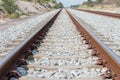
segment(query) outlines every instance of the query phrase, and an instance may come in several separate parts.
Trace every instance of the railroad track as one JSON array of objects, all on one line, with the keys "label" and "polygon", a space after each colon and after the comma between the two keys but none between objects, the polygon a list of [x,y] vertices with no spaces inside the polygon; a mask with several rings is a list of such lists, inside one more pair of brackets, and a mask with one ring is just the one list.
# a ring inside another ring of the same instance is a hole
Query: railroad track
[{"label": "railroad track", "polygon": [[[12,26],[6,29],[2,29],[4,30],[0,32],[0,44],[1,42],[0,49],[0,60],[5,56],[12,50],[16,47],[23,41],[31,34],[41,26],[45,24],[50,20],[51,20],[51,19],[57,12],[58,10],[54,10],[44,14],[34,17],[36,19],[30,19],[25,22],[22,23],[14,26]],[[29,29],[27,28],[28,26],[29,28]],[[55,11],[56,11],[55,13],[54,11]],[[13,34],[10,34],[11,33]]]},{"label": "railroad track", "polygon": [[[119,56],[120,56],[120,52],[119,37],[119,30],[118,32],[119,28],[119,26],[118,22],[119,24],[119,19],[108,17],[104,16],[96,15],[86,12],[75,10],[69,9],[69,13],[70,12],[76,16],[77,17],[79,17],[78,20],[79,21],[84,24],[86,24],[87,27],[88,25],[89,30],[92,32],[102,41],[114,52]],[[112,22],[114,23],[111,23]]]},{"label": "railroad track", "polygon": [[119,58],[103,43],[83,25],[79,23],[78,19],[74,16],[74,17],[68,12],[66,12],[63,8],[63,10],[57,13],[44,27],[39,29],[35,32],[28,38],[24,41],[16,48],[0,61],[0,80],[29,80],[69,80],[98,80],[105,80],[112,79],[119,80],[120,77],[119,72],[120,74]]},{"label": "railroad track", "polygon": [[96,14],[107,16],[115,18],[120,18],[120,14],[118,13],[113,13],[109,12],[97,11],[89,10],[79,9],[75,9],[78,10],[83,11]]}]

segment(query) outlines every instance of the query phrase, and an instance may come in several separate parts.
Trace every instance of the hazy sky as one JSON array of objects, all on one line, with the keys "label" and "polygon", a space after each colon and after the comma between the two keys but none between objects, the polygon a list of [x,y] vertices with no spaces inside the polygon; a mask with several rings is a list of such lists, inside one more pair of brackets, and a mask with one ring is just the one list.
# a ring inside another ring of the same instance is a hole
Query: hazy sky
[{"label": "hazy sky", "polygon": [[63,7],[69,7],[71,5],[80,4],[84,2],[84,1],[88,1],[86,0],[56,0],[59,2],[63,2],[61,3],[65,6]]}]

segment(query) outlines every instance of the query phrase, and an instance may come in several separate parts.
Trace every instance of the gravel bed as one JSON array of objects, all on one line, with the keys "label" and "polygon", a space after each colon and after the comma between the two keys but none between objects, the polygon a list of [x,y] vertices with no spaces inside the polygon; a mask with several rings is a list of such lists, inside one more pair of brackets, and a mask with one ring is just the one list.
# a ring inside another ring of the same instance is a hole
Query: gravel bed
[{"label": "gravel bed", "polygon": [[[90,69],[86,68],[81,68],[74,70],[72,70],[60,68],[56,70],[50,70],[39,68],[29,69],[31,70],[26,71],[26,69],[21,67],[18,67],[17,70],[21,76],[29,76],[37,78],[41,78],[52,79],[56,78],[57,79],[71,79],[82,78],[97,77],[104,75],[103,74],[106,70],[106,68],[94,68]],[[16,78],[12,78],[9,80],[19,80]],[[30,74],[27,74],[28,73]]]},{"label": "gravel bed", "polygon": [[1,42],[0,49],[0,53],[3,53],[4,52],[6,47],[7,47],[8,44],[12,44],[14,40],[17,40],[21,38],[24,38],[23,34],[24,35],[30,31],[31,29],[36,28],[39,23],[42,22],[42,23],[48,20],[58,12],[58,10],[53,10],[55,11],[51,11],[45,14],[40,15],[37,17],[27,20],[27,21],[20,24],[14,26],[10,26],[10,27],[6,29],[0,30],[0,44]]},{"label": "gravel bed", "polygon": [[[81,39],[79,33],[73,24],[68,24],[66,23],[71,23],[71,20],[68,19],[68,15],[66,18],[66,15],[63,15],[63,12],[59,17],[55,23],[52,27],[47,34],[47,36],[43,41],[43,42],[39,48],[40,49],[39,54],[50,56],[71,56],[76,55],[74,56],[79,55],[88,55],[90,54],[88,50],[86,50],[87,46],[82,43],[82,37]],[[64,16],[64,22],[62,21],[61,23],[61,21],[63,18]]]},{"label": "gravel bed", "polygon": [[40,54],[48,56],[79,56],[82,55],[80,56],[85,55],[89,55],[91,54],[87,51],[89,50],[82,51],[84,50],[80,51],[71,51],[70,49],[67,51],[68,50],[60,52],[56,51],[40,51]]},{"label": "gravel bed", "polygon": [[32,60],[28,60],[28,64],[33,64],[33,63],[46,66],[72,66],[83,65],[86,64],[84,65],[94,64],[97,62],[95,61],[99,58],[94,57],[96,58],[89,57],[91,58],[82,58],[74,59],[76,58],[68,59],[50,59],[46,57],[44,57],[38,60],[36,59]]},{"label": "gravel bed", "polygon": [[65,79],[69,79],[78,78],[82,78],[97,77],[102,75],[102,73],[106,70],[104,69],[99,69],[93,68],[91,69],[85,68],[73,70],[65,69],[61,68],[57,70],[49,70],[38,68],[35,69],[30,71],[27,71],[30,73],[26,76],[30,76],[40,78],[50,78]]},{"label": "gravel bed", "polygon": [[69,9],[70,12],[83,20],[96,30],[102,34],[106,37],[107,37],[111,40],[113,41],[120,46],[120,34],[119,36],[120,32],[120,20],[115,18],[108,17],[94,14],[80,11],[75,10],[71,9]]},{"label": "gravel bed", "polygon": [[[47,35],[43,41],[43,43],[41,43],[37,50],[33,50],[32,53],[34,54],[32,57],[31,55],[32,59],[29,55],[29,59],[27,60],[28,64],[29,67],[29,65],[32,66],[30,65],[34,66],[27,69],[25,66],[19,67],[18,66],[17,70],[20,74],[22,76],[30,76],[34,78],[55,79],[70,79],[95,77],[101,77],[101,76],[104,72],[107,69],[103,68],[99,67],[100,68],[93,67],[95,63],[98,58],[96,57],[90,57],[90,52],[86,49],[88,47],[80,41],[82,41],[82,39],[79,34],[79,33],[75,27],[72,23],[72,22],[66,12],[63,10],[53,25],[48,32]],[[83,67],[79,68],[73,68],[74,65],[74,67],[81,66],[81,65],[85,65]],[[57,56],[62,57],[62,58],[56,59],[55,57]],[[70,58],[68,59],[63,58],[68,56],[72,57]],[[39,55],[40,58],[34,57],[36,56],[34,55]],[[76,56],[77,56],[81,58],[71,58]],[[49,58],[48,59],[48,55],[50,57],[52,56],[54,58]],[[52,65],[52,69],[48,69],[48,67],[51,67]],[[71,67],[68,69],[66,69],[66,67]],[[58,67],[56,70],[55,66]],[[86,65],[91,67],[86,67]],[[43,68],[39,67],[42,66],[43,66]],[[72,24],[67,24],[70,23]],[[47,56],[47,57],[43,57],[46,56]],[[89,56],[89,57],[85,57],[88,56]],[[91,66],[92,64],[93,66]],[[62,65],[62,69],[61,67]]]}]

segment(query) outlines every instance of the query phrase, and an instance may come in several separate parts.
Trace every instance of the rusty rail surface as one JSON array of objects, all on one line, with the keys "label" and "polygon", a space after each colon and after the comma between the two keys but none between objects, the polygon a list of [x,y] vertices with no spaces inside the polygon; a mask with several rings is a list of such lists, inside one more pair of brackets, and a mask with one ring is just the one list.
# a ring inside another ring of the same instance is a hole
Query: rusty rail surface
[{"label": "rusty rail surface", "polygon": [[25,59],[25,57],[26,59],[28,55],[32,55],[32,52],[31,51],[36,48],[37,48],[36,44],[40,43],[40,42],[45,35],[48,30],[52,25],[56,19],[59,14],[61,10],[51,19],[51,20],[46,23],[41,27],[33,33],[25,40],[13,50],[9,53],[8,54],[8,55],[3,58],[0,62],[0,80],[9,80],[9,77],[14,76],[20,77],[19,76],[15,71],[16,67],[26,63],[24,61]]},{"label": "rusty rail surface", "polygon": [[107,16],[116,18],[120,18],[120,14],[116,13],[105,12],[99,11],[88,10],[80,9],[75,9],[78,10],[83,11],[96,14]]},{"label": "rusty rail surface", "polygon": [[79,22],[79,20],[75,15],[71,14],[67,11],[67,12],[69,15],[71,19],[76,26],[78,30],[79,32],[80,30],[80,34],[84,37],[84,41],[85,40],[88,45],[89,43],[89,48],[92,49],[93,49],[93,53],[97,55],[99,57],[99,61],[103,64],[102,65],[107,67],[111,73],[112,76],[111,76],[113,80],[120,80],[120,57],[119,57],[110,49],[101,41],[91,32],[90,33],[90,29],[89,31],[87,27],[89,25],[82,24],[84,23]]}]

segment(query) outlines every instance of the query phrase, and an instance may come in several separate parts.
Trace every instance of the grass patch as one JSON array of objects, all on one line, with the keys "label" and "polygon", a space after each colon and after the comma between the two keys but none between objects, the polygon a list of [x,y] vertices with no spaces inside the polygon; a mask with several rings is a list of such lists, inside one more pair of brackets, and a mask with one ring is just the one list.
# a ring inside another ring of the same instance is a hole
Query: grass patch
[{"label": "grass patch", "polygon": [[29,13],[27,11],[26,13],[22,13],[22,15],[29,16]]},{"label": "grass patch", "polygon": [[10,18],[13,19],[15,19],[20,17],[20,14],[17,12],[10,14]]}]

